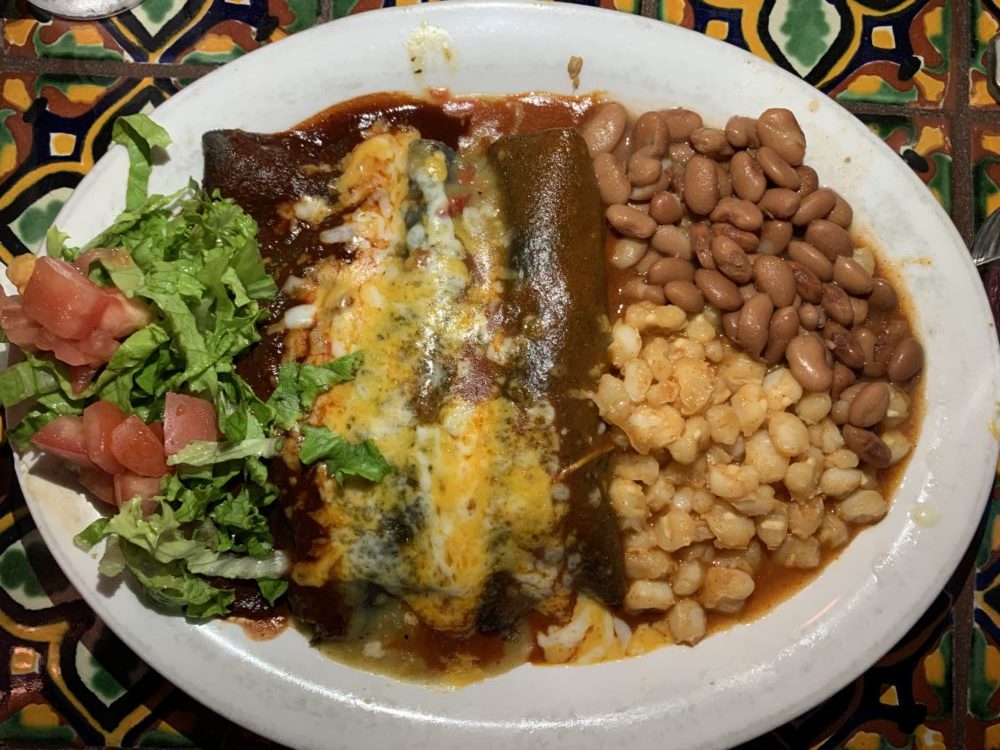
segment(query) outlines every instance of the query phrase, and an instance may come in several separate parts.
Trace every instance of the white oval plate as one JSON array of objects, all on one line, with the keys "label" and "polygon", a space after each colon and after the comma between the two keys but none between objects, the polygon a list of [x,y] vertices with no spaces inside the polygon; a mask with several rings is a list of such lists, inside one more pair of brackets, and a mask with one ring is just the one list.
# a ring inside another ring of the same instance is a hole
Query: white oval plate
[{"label": "white oval plate", "polygon": [[[499,747],[531,738],[549,747],[721,747],[757,735],[809,708],[860,674],[902,636],[939,592],[971,540],[996,466],[997,445],[987,429],[1000,391],[996,335],[980,282],[947,215],[904,163],[850,114],[798,79],[735,48],[666,24],[627,15],[556,4],[453,2],[362,14],[316,28],[237,60],[195,83],[157,109],[153,116],[172,133],[171,160],[154,171],[154,189],[170,191],[202,171],[200,136],[212,127],[281,131],[337,101],[379,90],[421,91],[427,86],[446,86],[456,93],[506,93],[530,90],[571,93],[566,67],[571,54],[584,57],[580,91],[603,90],[626,101],[691,106],[718,125],[733,113],[755,114],[772,105],[793,108],[807,133],[809,163],[854,205],[858,221],[882,241],[913,294],[927,351],[927,411],[921,437],[887,519],[861,534],[816,581],[764,617],[709,638],[694,648],[668,647],[641,658],[587,667],[524,667],[458,691],[430,689],[351,669],[322,657],[293,629],[268,642],[253,642],[236,626],[219,622],[197,625],[148,610],[128,587],[99,591],[95,558],[74,547],[71,537],[97,513],[84,496],[18,469],[40,532],[65,572],[93,608],[132,649],[171,681],[224,716],[286,744],[307,747],[403,746],[444,748]],[[126,157],[117,146],[88,174],[56,220],[76,241],[86,241],[108,224],[123,205]],[[920,502],[940,511],[940,521],[927,529],[914,523],[911,513]],[[410,56],[416,51],[422,75],[412,73]],[[451,60],[438,53],[446,40]]]}]

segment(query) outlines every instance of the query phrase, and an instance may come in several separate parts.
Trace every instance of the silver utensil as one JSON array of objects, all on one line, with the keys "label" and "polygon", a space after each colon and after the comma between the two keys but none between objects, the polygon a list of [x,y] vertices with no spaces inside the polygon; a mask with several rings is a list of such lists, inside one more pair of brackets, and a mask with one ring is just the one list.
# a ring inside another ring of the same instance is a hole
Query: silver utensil
[{"label": "silver utensil", "polygon": [[143,0],[28,0],[35,6],[57,17],[86,20],[104,18],[112,16],[130,9],[139,4]]},{"label": "silver utensil", "polygon": [[1000,211],[995,211],[988,217],[974,237],[970,252],[974,264],[979,268],[983,268],[1000,258]]}]

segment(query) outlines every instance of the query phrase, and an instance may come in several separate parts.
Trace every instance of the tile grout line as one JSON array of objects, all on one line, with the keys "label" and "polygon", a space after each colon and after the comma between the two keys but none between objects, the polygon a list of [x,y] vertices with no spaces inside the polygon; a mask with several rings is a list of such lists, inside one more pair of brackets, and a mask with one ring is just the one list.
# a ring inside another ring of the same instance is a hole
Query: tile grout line
[{"label": "tile grout line", "polygon": [[172,64],[114,61],[96,61],[62,58],[28,58],[3,54],[0,58],[0,72],[9,73],[47,73],[126,78],[144,78],[148,77],[171,78],[199,78],[217,67],[197,64]]},{"label": "tile grout line", "polygon": [[[973,229],[973,192],[971,166],[969,78],[972,60],[971,37],[972,4],[965,8],[958,2],[952,27],[952,63],[958,61],[958,65],[952,67],[952,84],[954,93],[954,110],[950,117],[952,170],[951,178],[953,221],[965,240],[970,242]],[[974,600],[975,564],[974,559],[968,575],[952,605],[952,740],[956,748],[965,748],[967,739],[968,683],[972,641],[972,624]],[[999,112],[990,114],[1000,116]]]},{"label": "tile grout line", "polygon": [[319,22],[322,23],[332,20],[333,16],[333,0],[319,0],[320,11]]}]

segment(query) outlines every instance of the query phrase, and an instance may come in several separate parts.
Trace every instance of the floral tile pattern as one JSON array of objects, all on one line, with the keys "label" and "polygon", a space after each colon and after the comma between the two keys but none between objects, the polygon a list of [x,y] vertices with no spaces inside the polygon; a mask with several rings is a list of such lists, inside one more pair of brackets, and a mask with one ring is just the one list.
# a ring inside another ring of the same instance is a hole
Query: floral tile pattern
[{"label": "floral tile pattern", "polygon": [[947,0],[903,0],[896,2],[866,0],[657,0],[659,18],[693,29],[744,48],[795,73],[843,103],[872,103],[942,108],[949,100],[951,89],[952,4]]},{"label": "floral tile pattern", "polygon": [[[90,22],[55,20],[30,12],[24,0],[0,1],[0,260],[37,249],[49,224],[81,178],[108,147],[114,116],[150,109],[181,89],[184,80],[127,74],[130,63],[191,64],[205,70],[327,19],[402,4],[415,0],[149,0],[115,19]],[[985,86],[983,55],[985,44],[1000,28],[999,0],[663,0],[644,4],[654,16],[745,48],[797,74],[849,107],[859,105],[860,118],[913,169],[947,210],[959,215],[965,205],[977,224],[1000,205],[1000,126],[973,112],[972,124],[955,125],[956,107],[996,107]],[[71,588],[44,547],[10,472],[9,449],[0,447],[0,746],[266,748],[274,745],[208,711],[158,676],[112,635]],[[865,674],[819,706],[778,729],[743,746],[742,750],[964,750],[1000,749],[1000,484],[996,485],[975,561],[970,559],[905,638]],[[954,60],[956,17],[970,13],[971,60]],[[952,160],[954,127],[970,128],[971,165]],[[585,4],[636,14],[643,11],[642,0],[581,0]],[[975,602],[971,613],[956,605],[974,562]],[[971,650],[962,652],[956,621],[972,616]],[[956,101],[954,80],[970,75],[969,101]],[[960,726],[952,717],[965,706]],[[77,65],[86,66],[88,76],[73,71]]]},{"label": "floral tile pattern", "polygon": [[971,57],[969,74],[970,82],[969,97],[971,105],[975,107],[996,108],[997,103],[988,91],[986,81],[986,56],[988,43],[1000,30],[1000,7],[995,0],[971,0],[970,7]]},{"label": "floral tile pattern", "polygon": [[7,0],[6,16],[0,48],[4,53],[21,57],[149,62],[218,64],[227,62],[266,43],[280,40],[290,34],[315,25],[319,18],[319,0],[145,0],[135,8],[114,18],[97,21],[42,20],[27,12],[26,0]]}]

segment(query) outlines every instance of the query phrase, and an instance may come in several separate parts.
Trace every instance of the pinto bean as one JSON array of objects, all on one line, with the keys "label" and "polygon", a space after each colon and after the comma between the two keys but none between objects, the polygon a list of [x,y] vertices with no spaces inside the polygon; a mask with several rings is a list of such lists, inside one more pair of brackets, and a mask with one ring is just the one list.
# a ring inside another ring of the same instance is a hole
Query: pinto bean
[{"label": "pinto bean", "polygon": [[860,370],[865,365],[865,355],[860,343],[851,331],[836,321],[829,321],[823,329],[823,336],[835,358],[847,366],[855,370]]},{"label": "pinto bean", "polygon": [[712,257],[718,270],[733,281],[739,284],[749,281],[753,275],[753,270],[746,254],[738,244],[726,236],[717,236],[711,239],[711,247]]},{"label": "pinto bean", "polygon": [[794,168],[773,149],[767,146],[763,146],[756,151],[756,158],[768,179],[777,186],[795,191],[801,187],[801,180]]},{"label": "pinto bean", "polygon": [[759,208],[763,214],[773,219],[789,219],[798,211],[800,204],[799,196],[792,190],[781,188],[771,188],[766,190],[758,203]]},{"label": "pinto bean", "polygon": [[847,231],[838,225],[828,220],[818,219],[810,223],[806,229],[805,240],[821,251],[832,261],[838,256],[852,257],[853,253],[853,243]]},{"label": "pinto bean", "polygon": [[855,326],[862,324],[868,318],[869,310],[869,305],[867,301],[863,299],[855,297],[851,297],[850,300],[854,311],[853,324]]},{"label": "pinto bean", "polygon": [[922,345],[914,337],[907,337],[898,343],[890,356],[887,367],[887,374],[890,380],[897,383],[906,381],[918,374],[923,367],[924,361],[924,351]]},{"label": "pinto bean", "polygon": [[734,149],[729,143],[724,132],[715,128],[701,127],[692,131],[689,138],[693,148],[699,153],[718,159],[729,157],[734,153]]},{"label": "pinto bean", "polygon": [[834,262],[834,281],[848,293],[854,295],[864,295],[872,291],[873,287],[872,277],[857,261],[845,256],[837,256]]},{"label": "pinto bean", "polygon": [[688,207],[693,213],[701,215],[709,215],[718,202],[720,197],[717,172],[715,162],[706,156],[696,154],[688,162],[685,168],[683,198]]},{"label": "pinto bean", "polygon": [[809,331],[813,331],[823,327],[826,323],[826,318],[825,311],[813,304],[803,302],[798,309],[799,318],[802,327]]},{"label": "pinto bean", "polygon": [[834,364],[833,370],[834,374],[833,381],[831,388],[831,395],[833,399],[837,399],[845,389],[851,386],[855,382],[857,377],[853,370],[838,362]]},{"label": "pinto bean", "polygon": [[796,261],[792,260],[787,262],[796,284],[796,290],[798,294],[804,302],[815,304],[820,304],[822,297],[823,285],[819,278],[806,266]]},{"label": "pinto bean", "polygon": [[797,191],[801,199],[815,192],[819,189],[819,180],[818,175],[813,168],[805,165],[795,167],[796,171],[800,178],[801,184],[799,190]]},{"label": "pinto bean", "polygon": [[652,196],[667,189],[671,185],[673,178],[672,172],[666,169],[662,169],[659,179],[654,182],[647,185],[633,186],[629,194],[629,202],[645,202],[650,200]]},{"label": "pinto bean", "polygon": [[[832,264],[828,258],[809,243],[795,240],[789,242],[788,253],[790,258],[811,271],[820,281],[829,282],[833,279],[833,269]],[[807,299],[803,294],[803,299],[813,302],[818,300]]]},{"label": "pinto bean", "polygon": [[684,167],[696,153],[690,145],[685,141],[678,143],[672,142],[668,145],[667,154],[670,160],[677,166]]},{"label": "pinto bean", "polygon": [[834,207],[826,218],[845,229],[849,228],[853,220],[853,211],[849,204],[838,194],[835,203]]},{"label": "pinto bean", "polygon": [[632,133],[632,146],[636,149],[650,147],[657,156],[664,156],[670,139],[668,125],[666,121],[659,112],[649,111],[640,116],[636,121]]},{"label": "pinto bean", "polygon": [[868,428],[875,426],[884,419],[888,411],[890,400],[890,393],[888,385],[883,381],[866,383],[851,402],[848,414],[848,422],[855,427]]},{"label": "pinto bean", "polygon": [[815,333],[807,333],[796,336],[788,345],[786,355],[792,374],[803,388],[812,392],[827,391],[833,383],[833,369],[826,359],[826,350],[820,338]]},{"label": "pinto bean", "polygon": [[646,146],[635,151],[629,159],[628,164],[628,177],[633,186],[644,186],[654,184],[660,179],[662,172],[662,163],[653,146]]},{"label": "pinto bean", "polygon": [[688,140],[692,132],[703,125],[702,117],[694,111],[684,108],[673,108],[659,111],[661,116],[668,126],[670,141],[674,143]]},{"label": "pinto bean", "polygon": [[711,225],[711,231],[714,236],[725,236],[731,239],[739,245],[744,251],[749,253],[757,250],[760,241],[757,235],[752,232],[739,229],[731,224],[724,222],[716,222]]},{"label": "pinto bean", "polygon": [[647,282],[655,284],[666,284],[673,281],[685,281],[694,282],[694,265],[689,261],[673,257],[658,259],[650,268],[647,274]]},{"label": "pinto bean", "polygon": [[876,338],[871,329],[865,326],[856,326],[852,331],[863,352],[865,361],[865,367],[874,362],[875,346],[875,342]]},{"label": "pinto bean", "polygon": [[783,108],[771,108],[764,111],[757,120],[757,133],[761,143],[765,147],[771,148],[793,167],[801,165],[804,158],[806,143],[804,134],[796,118],[790,110]]},{"label": "pinto bean", "polygon": [[650,207],[649,214],[657,223],[663,225],[674,224],[683,219],[684,209],[676,195],[666,191],[660,191],[653,195],[650,200]]},{"label": "pinto bean", "polygon": [[609,261],[612,266],[619,269],[627,269],[632,267],[639,263],[646,254],[648,250],[648,245],[644,242],[638,240],[627,238],[619,238],[613,245]]},{"label": "pinto bean", "polygon": [[760,241],[756,252],[765,255],[778,255],[786,249],[791,239],[793,231],[792,225],[785,221],[770,220],[763,222],[760,233]]},{"label": "pinto bean", "polygon": [[753,266],[754,279],[758,288],[769,296],[776,307],[784,307],[792,304],[796,294],[796,281],[791,268],[784,260],[771,256],[760,256]]},{"label": "pinto bean", "polygon": [[824,285],[821,303],[829,318],[845,326],[849,326],[853,324],[854,311],[847,293],[840,287],[833,283]]},{"label": "pinto bean", "polygon": [[624,106],[616,102],[606,102],[598,105],[593,109],[580,127],[580,133],[588,148],[591,157],[614,150],[625,132],[628,116],[627,112]]},{"label": "pinto bean", "polygon": [[749,147],[755,148],[759,146],[759,140],[757,135],[756,120],[743,116],[731,116],[725,127],[725,132],[727,139],[732,146],[737,149],[743,149]]},{"label": "pinto bean", "polygon": [[626,298],[637,301],[648,301],[657,305],[661,305],[665,304],[666,300],[663,288],[659,286],[647,284],[638,278],[631,278],[622,286],[622,293]]},{"label": "pinto bean", "polygon": [[664,286],[664,292],[667,300],[690,314],[701,312],[705,303],[704,297],[700,289],[692,281],[682,280],[668,281]]},{"label": "pinto bean", "polygon": [[794,307],[788,306],[775,311],[771,318],[768,334],[768,341],[762,356],[763,361],[769,365],[777,364],[785,356],[788,345],[796,336],[798,332],[798,315]]},{"label": "pinto bean", "polygon": [[872,288],[868,299],[870,306],[878,310],[889,311],[895,310],[898,304],[898,298],[896,293],[892,286],[886,279],[879,277],[872,278]]},{"label": "pinto bean", "polygon": [[721,162],[716,162],[717,178],[718,178],[720,199],[732,196],[732,186],[729,171],[725,168]]},{"label": "pinto bean", "polygon": [[767,180],[761,167],[752,154],[746,151],[740,151],[734,155],[730,163],[730,174],[734,191],[740,198],[756,202],[760,201],[767,187]]},{"label": "pinto bean", "polygon": [[638,239],[645,239],[652,236],[657,227],[656,221],[640,210],[626,204],[616,204],[608,207],[605,214],[609,223],[622,235]]},{"label": "pinto bean", "polygon": [[722,324],[723,332],[732,342],[738,346],[740,345],[738,338],[738,322],[740,314],[738,311],[723,313],[722,320]]},{"label": "pinto bean", "polygon": [[815,220],[825,218],[833,208],[836,198],[835,194],[831,190],[824,188],[808,194],[801,199],[799,208],[791,220],[795,226],[806,226]]},{"label": "pinto bean", "polygon": [[657,227],[650,241],[653,248],[665,256],[690,260],[693,256],[691,242],[688,231],[680,227],[672,225],[662,225]]},{"label": "pinto bean", "polygon": [[609,153],[604,152],[597,155],[593,161],[594,170],[602,200],[607,205],[624,203],[628,200],[631,187],[624,167],[618,159]]},{"label": "pinto bean", "polygon": [[892,454],[890,448],[873,432],[849,424],[845,424],[842,429],[842,433],[848,448],[855,452],[861,460],[875,468],[886,468],[891,462]]},{"label": "pinto bean", "polygon": [[711,243],[712,237],[709,229],[707,223],[702,222],[690,226],[689,231],[692,249],[700,264],[704,268],[712,270],[716,269],[715,264],[711,250]]},{"label": "pinto bean", "polygon": [[711,221],[727,222],[742,230],[753,231],[761,227],[763,220],[763,216],[759,208],[753,202],[730,197],[724,197],[718,203],[710,214]]},{"label": "pinto bean", "polygon": [[738,310],[743,304],[743,298],[735,284],[718,271],[703,268],[695,271],[695,283],[709,303],[726,312]]},{"label": "pinto bean", "polygon": [[738,339],[742,347],[746,352],[755,357],[760,355],[768,340],[769,328],[774,306],[770,297],[763,293],[756,293],[745,302],[740,312],[738,323]]}]

